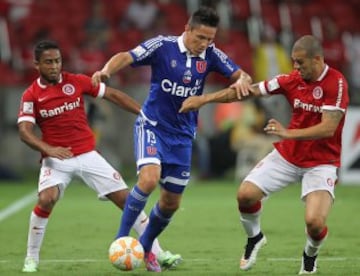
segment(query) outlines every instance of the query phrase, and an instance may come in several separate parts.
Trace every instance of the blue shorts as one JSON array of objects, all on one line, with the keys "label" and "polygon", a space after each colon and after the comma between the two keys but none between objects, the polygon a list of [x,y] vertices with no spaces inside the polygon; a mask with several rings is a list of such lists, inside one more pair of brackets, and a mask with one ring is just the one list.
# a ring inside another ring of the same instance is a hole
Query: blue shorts
[{"label": "blue shorts", "polygon": [[140,116],[137,117],[134,129],[135,153],[135,157],[137,164],[137,170],[139,171],[142,166],[148,164],[157,164],[161,166],[161,172],[160,183],[165,190],[176,193],[182,193],[190,179],[192,148],[192,139],[188,136],[169,133],[149,123],[147,120]]}]

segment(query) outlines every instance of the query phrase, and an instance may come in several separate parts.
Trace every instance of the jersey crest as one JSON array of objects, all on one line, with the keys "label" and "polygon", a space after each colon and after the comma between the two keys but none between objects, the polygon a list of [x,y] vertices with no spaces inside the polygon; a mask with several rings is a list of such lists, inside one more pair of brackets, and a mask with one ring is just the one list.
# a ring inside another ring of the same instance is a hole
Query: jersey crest
[{"label": "jersey crest", "polygon": [[207,62],[205,60],[203,61],[196,61],[196,69],[198,73],[204,73],[206,70],[207,66]]}]

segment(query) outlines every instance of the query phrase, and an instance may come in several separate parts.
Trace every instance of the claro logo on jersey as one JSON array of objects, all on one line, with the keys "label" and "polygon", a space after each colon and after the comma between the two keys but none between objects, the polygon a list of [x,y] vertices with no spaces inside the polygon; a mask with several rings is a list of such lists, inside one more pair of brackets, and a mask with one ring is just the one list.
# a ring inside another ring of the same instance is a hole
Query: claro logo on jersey
[{"label": "claro logo on jersey", "polygon": [[44,118],[53,117],[61,114],[67,111],[70,111],[76,108],[80,107],[80,98],[79,96],[76,100],[76,101],[68,103],[69,102],[64,102],[64,104],[58,107],[56,107],[53,109],[48,109],[50,110],[45,109],[41,109],[39,112],[41,117]]},{"label": "claro logo on jersey", "polygon": [[322,108],[321,106],[317,106],[312,104],[301,102],[301,100],[299,99],[295,99],[294,102],[294,108],[300,108],[304,110],[313,112],[320,113],[322,112]]},{"label": "claro logo on jersey", "polygon": [[161,87],[164,92],[171,93],[171,95],[173,95],[181,97],[187,97],[196,95],[199,90],[201,89],[201,85],[196,85],[193,87],[187,87],[180,85],[179,86],[177,82],[173,82],[168,79],[163,79],[161,83]]}]

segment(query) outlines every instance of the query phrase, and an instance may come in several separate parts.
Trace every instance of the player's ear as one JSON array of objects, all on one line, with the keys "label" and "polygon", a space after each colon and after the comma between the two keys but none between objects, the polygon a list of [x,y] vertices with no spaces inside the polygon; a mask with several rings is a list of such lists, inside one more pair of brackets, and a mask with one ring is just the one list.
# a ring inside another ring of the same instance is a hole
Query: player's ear
[{"label": "player's ear", "polygon": [[186,32],[191,31],[191,28],[189,24],[186,24],[185,26],[185,30]]},{"label": "player's ear", "polygon": [[35,60],[33,62],[35,69],[39,70],[39,61]]},{"label": "player's ear", "polygon": [[313,59],[315,60],[317,64],[322,63],[323,63],[323,57],[319,55],[315,55]]}]

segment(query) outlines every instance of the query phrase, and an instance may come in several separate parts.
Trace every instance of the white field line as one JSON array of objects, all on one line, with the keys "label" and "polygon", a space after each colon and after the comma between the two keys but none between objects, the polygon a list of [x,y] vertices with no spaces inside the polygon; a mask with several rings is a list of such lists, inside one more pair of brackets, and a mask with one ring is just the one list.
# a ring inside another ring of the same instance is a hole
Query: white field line
[{"label": "white field line", "polygon": [[[42,258],[41,263],[95,263],[108,262],[108,260],[106,259],[43,259]],[[352,261],[360,261],[360,257],[325,257],[323,258],[319,258],[320,263],[321,262],[329,262]],[[297,258],[293,257],[295,258],[266,258],[265,260],[269,262],[291,262],[298,261],[302,258]],[[184,260],[184,262],[189,263],[194,263],[209,262],[209,259],[190,259],[188,260]],[[0,260],[0,263],[4,263],[17,262],[15,261],[9,260],[3,259],[4,260]],[[230,259],[228,259],[224,261],[226,261],[232,262],[234,260]]]},{"label": "white field line", "polygon": [[37,196],[37,190],[36,190],[14,202],[10,205],[4,209],[0,210],[0,222],[4,220],[12,215],[16,213],[28,205],[36,200]]}]

